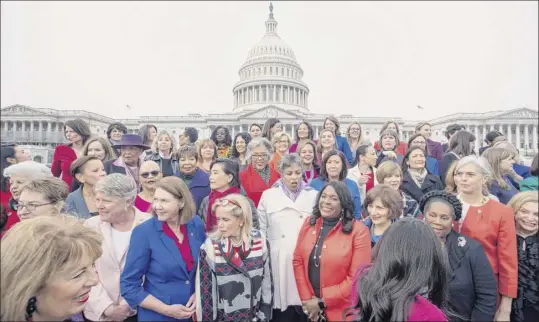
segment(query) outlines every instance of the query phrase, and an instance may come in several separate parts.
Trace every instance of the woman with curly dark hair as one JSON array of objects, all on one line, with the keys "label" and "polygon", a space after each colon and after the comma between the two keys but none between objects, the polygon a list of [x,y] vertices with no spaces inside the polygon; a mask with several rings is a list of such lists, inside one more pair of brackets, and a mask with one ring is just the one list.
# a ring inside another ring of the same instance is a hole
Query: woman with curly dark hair
[{"label": "woman with curly dark hair", "polygon": [[216,144],[218,152],[218,158],[228,158],[230,151],[232,143],[232,139],[229,131],[227,127],[221,126],[217,126],[212,132],[210,139]]},{"label": "woman with curly dark hair", "polygon": [[362,222],[355,219],[354,214],[354,203],[346,185],[338,181],[329,181],[318,193],[312,215],[306,219],[300,230],[293,258],[294,274],[304,313],[313,321],[319,320],[323,317],[330,321],[342,321],[344,311],[349,305],[349,300],[352,289],[353,276],[360,267],[369,263],[371,256],[371,250],[370,239],[368,230]]},{"label": "woman with curly dark hair", "polygon": [[238,162],[241,171],[245,169],[249,165],[246,156],[246,150],[247,146],[251,140],[251,135],[246,132],[241,132],[235,135],[232,145],[232,148],[229,156],[231,160]]},{"label": "woman with curly dark hair", "polygon": [[420,208],[424,215],[425,221],[429,224],[441,241],[445,244],[450,264],[448,284],[450,299],[450,308],[456,315],[451,321],[493,321],[496,311],[497,286],[491,266],[481,244],[473,239],[458,233],[452,229],[453,222],[460,220],[462,213],[462,204],[455,195],[444,191],[433,191],[424,195],[420,202]]},{"label": "woman with curly dark hair", "polygon": [[[359,270],[353,287],[352,296],[353,307],[346,313],[346,317],[352,316],[354,321],[448,321],[445,313],[447,305],[448,291],[447,283],[449,264],[442,245],[434,232],[422,221],[412,218],[404,218],[393,223],[373,249],[372,260],[372,265],[367,265]],[[334,319],[343,320],[343,315]]]}]

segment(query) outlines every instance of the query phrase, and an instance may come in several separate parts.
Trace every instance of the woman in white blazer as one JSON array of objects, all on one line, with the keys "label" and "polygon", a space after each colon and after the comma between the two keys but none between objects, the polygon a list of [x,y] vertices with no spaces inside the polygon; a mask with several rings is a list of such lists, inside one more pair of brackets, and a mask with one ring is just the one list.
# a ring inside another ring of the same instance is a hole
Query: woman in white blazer
[{"label": "woman in white blazer", "polygon": [[303,179],[302,159],[296,154],[289,154],[282,157],[278,165],[281,178],[269,189],[263,192],[258,208],[258,214],[261,232],[266,236],[270,246],[270,253],[274,286],[274,302],[273,321],[306,321],[307,316],[302,313],[301,302],[296,285],[292,261],[295,247],[299,232],[304,222],[311,214],[316,201],[317,191],[304,183]]},{"label": "woman in white blazer", "polygon": [[139,224],[150,218],[150,214],[141,212],[133,206],[137,193],[137,185],[131,177],[118,173],[108,175],[98,182],[95,187],[95,202],[99,215],[86,220],[85,224],[101,233],[103,237],[102,247],[103,251],[102,255],[95,263],[100,281],[90,292],[89,299],[84,311],[85,318],[91,321],[136,321],[136,311],[131,309],[124,299],[120,295],[120,275],[124,268],[126,256],[132,231]]},{"label": "woman in white blazer", "polygon": [[360,192],[361,202],[365,200],[367,192],[373,187],[378,184],[376,176],[376,169],[375,167],[377,159],[376,151],[372,145],[362,145],[357,148],[354,164],[348,171],[347,178],[355,182],[358,186]]}]

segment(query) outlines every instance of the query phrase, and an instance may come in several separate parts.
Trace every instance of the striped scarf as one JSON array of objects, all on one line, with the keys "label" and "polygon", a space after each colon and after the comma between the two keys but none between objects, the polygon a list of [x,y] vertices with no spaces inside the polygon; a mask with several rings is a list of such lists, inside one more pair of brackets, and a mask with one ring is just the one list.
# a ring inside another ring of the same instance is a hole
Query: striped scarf
[{"label": "striped scarf", "polygon": [[253,167],[258,174],[259,174],[266,184],[268,184],[270,180],[271,175],[269,165],[266,165],[265,169],[259,170],[254,167]]}]

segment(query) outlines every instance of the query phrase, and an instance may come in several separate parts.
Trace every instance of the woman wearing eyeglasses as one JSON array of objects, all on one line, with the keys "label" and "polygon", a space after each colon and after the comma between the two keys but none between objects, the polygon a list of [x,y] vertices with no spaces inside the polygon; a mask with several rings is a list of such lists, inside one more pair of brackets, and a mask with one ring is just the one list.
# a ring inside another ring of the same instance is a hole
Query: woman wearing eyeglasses
[{"label": "woman wearing eyeglasses", "polygon": [[142,212],[151,212],[151,205],[155,191],[156,185],[163,177],[163,175],[158,164],[154,161],[145,161],[141,166],[139,174],[139,179],[141,184],[142,190],[136,197],[134,204],[135,208],[136,208]]},{"label": "woman wearing eyeglasses", "polygon": [[215,202],[212,207],[217,217],[218,229],[207,238],[201,248],[196,277],[196,316],[198,321],[270,321],[272,316],[273,291],[269,249],[267,241],[260,231],[252,228],[252,214],[248,200],[240,194],[231,194]]},{"label": "woman wearing eyeglasses", "polygon": [[67,197],[69,193],[68,186],[64,181],[58,178],[52,177],[50,178],[44,178],[31,181],[24,186],[21,191],[17,208],[18,214],[21,221],[39,216],[44,216],[59,215],[64,206]]}]

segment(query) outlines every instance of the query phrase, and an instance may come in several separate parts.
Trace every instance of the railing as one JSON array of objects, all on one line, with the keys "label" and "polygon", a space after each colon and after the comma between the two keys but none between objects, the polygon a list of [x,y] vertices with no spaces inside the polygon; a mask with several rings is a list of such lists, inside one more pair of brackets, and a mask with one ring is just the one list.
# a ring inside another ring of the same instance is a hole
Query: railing
[{"label": "railing", "polygon": [[62,132],[54,133],[46,131],[32,131],[34,132],[26,131],[2,131],[0,137],[2,142],[26,142],[47,143],[58,144],[67,142]]}]

